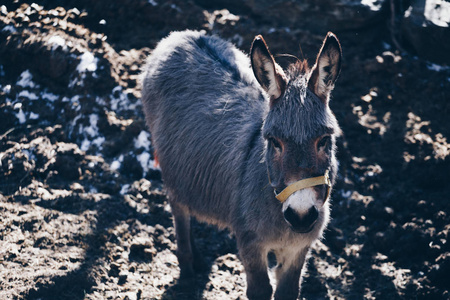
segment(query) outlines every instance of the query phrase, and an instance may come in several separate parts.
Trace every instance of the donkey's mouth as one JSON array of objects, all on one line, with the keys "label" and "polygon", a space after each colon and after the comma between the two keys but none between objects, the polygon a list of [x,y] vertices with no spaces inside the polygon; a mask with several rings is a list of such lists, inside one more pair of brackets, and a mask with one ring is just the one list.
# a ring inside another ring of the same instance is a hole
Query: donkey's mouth
[{"label": "donkey's mouth", "polygon": [[310,232],[314,229],[316,222],[315,222],[308,227],[306,228],[297,228],[288,223],[290,229],[296,233],[298,233],[305,234]]}]

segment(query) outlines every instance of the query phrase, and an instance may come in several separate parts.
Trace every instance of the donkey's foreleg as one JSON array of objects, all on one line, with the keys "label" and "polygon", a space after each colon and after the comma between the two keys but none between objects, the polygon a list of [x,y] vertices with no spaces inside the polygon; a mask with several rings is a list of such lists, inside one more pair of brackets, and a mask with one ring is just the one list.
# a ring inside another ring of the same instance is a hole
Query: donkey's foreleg
[{"label": "donkey's foreleg", "polygon": [[176,254],[178,259],[180,270],[180,280],[194,278],[195,273],[194,270],[194,263],[193,244],[192,246],[193,239],[191,233],[190,215],[188,209],[176,202],[176,200],[173,196],[169,197],[172,213],[174,220],[175,232],[176,230],[177,249]]},{"label": "donkey's foreleg", "polygon": [[277,286],[275,294],[275,300],[294,300],[298,298],[300,290],[300,283],[302,270],[304,266],[309,247],[307,247],[294,257],[286,257],[286,253],[282,253],[279,258],[277,256],[277,261],[279,259],[279,263],[276,269]]},{"label": "donkey's foreleg", "polygon": [[267,254],[259,244],[248,240],[248,237],[242,236],[236,236],[240,257],[245,269],[247,280],[247,296],[249,300],[262,300],[271,299],[272,295],[272,287],[268,276],[267,267]]}]

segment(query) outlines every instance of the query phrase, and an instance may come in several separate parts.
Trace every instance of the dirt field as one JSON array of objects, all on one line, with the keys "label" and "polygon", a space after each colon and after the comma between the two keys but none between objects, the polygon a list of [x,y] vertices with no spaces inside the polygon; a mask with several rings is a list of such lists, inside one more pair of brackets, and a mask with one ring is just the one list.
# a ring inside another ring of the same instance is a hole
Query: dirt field
[{"label": "dirt field", "polygon": [[[45,1],[6,1],[0,12],[0,299],[245,299],[245,272],[239,260],[234,239],[229,233],[195,222],[195,236],[208,268],[196,278],[196,286],[185,287],[177,284],[179,270],[174,252],[176,248],[170,210],[166,200],[159,170],[154,168],[150,135],[146,128],[140,102],[139,73],[145,59],[159,40],[174,30],[192,29],[203,30],[230,40],[247,54],[254,36],[262,33],[274,53],[303,54],[312,63],[326,33],[281,26],[278,20],[268,21],[237,6],[211,5],[204,1],[142,1],[138,0],[94,1],[49,0]],[[382,13],[374,23],[363,27],[335,30],[343,48],[344,57],[341,75],[336,85],[331,104],[344,133],[338,144],[340,165],[339,179],[332,194],[332,221],[324,236],[312,249],[300,297],[307,299],[449,299],[450,279],[449,233],[450,229],[450,144],[450,68],[395,50],[387,27],[388,13]],[[292,61],[279,57],[283,66]]]}]

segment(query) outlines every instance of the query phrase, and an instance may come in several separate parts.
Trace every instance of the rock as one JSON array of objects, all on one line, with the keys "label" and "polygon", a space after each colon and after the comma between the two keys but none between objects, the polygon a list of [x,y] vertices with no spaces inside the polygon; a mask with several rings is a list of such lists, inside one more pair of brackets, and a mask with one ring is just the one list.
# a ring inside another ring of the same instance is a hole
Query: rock
[{"label": "rock", "polygon": [[407,43],[410,44],[416,54],[424,58],[437,63],[450,64],[450,30],[449,26],[450,20],[450,2],[439,0],[418,0],[413,2],[411,6],[406,11],[403,19],[401,23],[401,28],[402,34]]}]

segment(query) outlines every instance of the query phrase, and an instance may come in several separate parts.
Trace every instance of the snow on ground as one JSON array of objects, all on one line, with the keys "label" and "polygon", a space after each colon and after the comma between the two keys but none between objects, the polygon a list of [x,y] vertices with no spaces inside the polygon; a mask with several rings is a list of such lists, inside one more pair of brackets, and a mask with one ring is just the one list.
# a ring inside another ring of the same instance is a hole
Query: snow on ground
[{"label": "snow on ground", "polygon": [[16,85],[18,85],[25,88],[25,87],[32,88],[36,87],[36,85],[33,81],[33,77],[29,70],[26,70],[21,73],[21,74],[18,81],[17,80]]},{"label": "snow on ground", "polygon": [[60,47],[64,50],[68,49],[67,48],[66,41],[63,37],[56,35],[54,35],[49,39],[48,43],[52,44],[52,50],[56,50],[59,46]]},{"label": "snow on ground", "polygon": [[93,54],[89,52],[84,52],[80,57],[80,62],[76,69],[79,73],[83,73],[88,71],[90,72],[94,72],[97,70],[98,58],[96,58]]},{"label": "snow on ground", "polygon": [[141,131],[138,137],[134,139],[134,144],[135,148],[139,149],[140,148],[144,148],[147,152],[150,148],[150,144],[151,144],[150,140],[150,136],[149,132],[145,131]]},{"label": "snow on ground", "polygon": [[[130,144],[117,145],[119,151],[112,156],[105,155],[104,145],[112,133],[107,118],[108,112],[114,112],[118,123],[125,127],[120,130],[124,130],[133,123],[120,115],[135,115],[141,108],[140,100],[132,97],[120,86],[114,87],[108,95],[81,95],[68,89],[65,93],[59,94],[42,87],[36,83],[31,70],[25,70],[19,75],[14,88],[10,85],[0,86],[0,90],[6,95],[6,103],[13,113],[18,125],[26,126],[32,123],[45,128],[46,124],[59,123],[65,123],[65,129],[71,141],[78,145],[80,150],[91,154],[103,157],[106,163],[109,163],[112,171],[120,172],[125,156],[129,159],[135,160],[142,170],[141,176],[146,176],[151,169],[156,169],[151,154],[151,144],[150,135],[145,126],[133,136]],[[88,51],[80,56],[80,62],[75,70],[75,74],[83,74],[97,71],[98,58]],[[50,38],[50,42],[57,46],[68,47],[63,39],[56,35]]]}]

